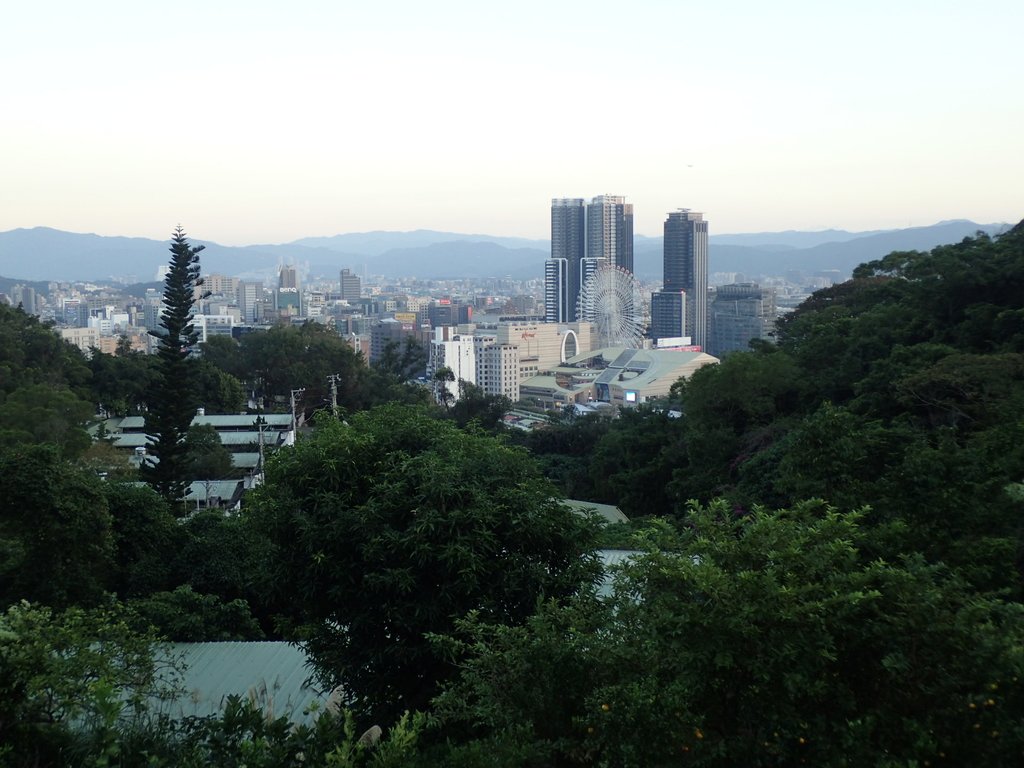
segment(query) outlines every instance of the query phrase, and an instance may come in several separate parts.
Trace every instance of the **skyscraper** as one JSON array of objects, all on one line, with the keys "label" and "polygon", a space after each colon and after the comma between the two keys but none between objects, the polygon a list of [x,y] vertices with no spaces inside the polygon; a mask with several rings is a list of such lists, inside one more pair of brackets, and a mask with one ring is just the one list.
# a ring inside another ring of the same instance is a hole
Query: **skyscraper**
[{"label": "skyscraper", "polygon": [[361,280],[359,276],[352,273],[350,269],[345,268],[340,271],[340,298],[351,304],[357,303],[361,295]]},{"label": "skyscraper", "polygon": [[569,296],[568,260],[564,258],[549,258],[545,264],[545,321],[551,323],[557,323],[568,322],[576,308],[570,305]]},{"label": "skyscraper", "polygon": [[243,323],[252,323],[260,319],[260,304],[263,300],[263,286],[260,282],[248,281],[239,281],[236,293],[237,302]]},{"label": "skyscraper", "polygon": [[545,268],[546,321],[551,322],[570,322],[576,320],[576,305],[580,288],[580,263],[586,254],[586,241],[585,237],[586,209],[583,198],[557,198],[551,200],[551,255]]},{"label": "skyscraper", "polygon": [[301,296],[297,271],[294,266],[281,266],[279,270],[278,288],[275,294],[276,309],[280,317],[302,316]]},{"label": "skyscraper", "polygon": [[611,264],[633,272],[633,212],[631,204],[626,204],[624,196],[605,196],[594,197],[588,205],[582,198],[552,198],[551,213],[551,255],[545,266],[545,292],[546,310],[545,319],[549,322],[572,322],[578,320],[578,304],[580,292],[586,277],[604,263]]},{"label": "skyscraper", "polygon": [[587,209],[587,249],[586,256],[591,259],[604,258],[608,264],[620,267],[633,274],[633,205],[625,203],[625,197],[604,195],[593,198]]},{"label": "skyscraper", "polygon": [[291,265],[286,266],[282,265],[279,269],[279,278],[278,285],[279,289],[298,289],[299,285],[297,271],[295,267]]},{"label": "skyscraper", "polygon": [[663,278],[664,284],[661,292],[652,296],[652,335],[656,338],[689,336],[693,344],[706,348],[708,341],[708,225],[703,219],[703,214],[685,208],[669,214],[664,224]]}]

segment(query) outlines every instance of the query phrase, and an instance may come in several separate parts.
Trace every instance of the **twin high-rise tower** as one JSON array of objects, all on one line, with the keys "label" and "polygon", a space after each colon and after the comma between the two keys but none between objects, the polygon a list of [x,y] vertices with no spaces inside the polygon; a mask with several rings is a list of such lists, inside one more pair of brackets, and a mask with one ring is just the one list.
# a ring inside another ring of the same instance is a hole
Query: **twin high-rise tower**
[{"label": "twin high-rise tower", "polygon": [[[625,203],[624,197],[606,195],[593,198],[589,204],[583,198],[555,198],[551,205],[551,255],[545,266],[545,319],[549,322],[571,322],[579,320],[579,301],[581,290],[588,277],[604,264],[619,267],[632,274],[634,269],[633,254],[633,205]],[[656,339],[674,339],[689,336],[691,344],[706,348],[708,343],[708,224],[701,213],[684,208],[669,214],[664,224],[663,289],[651,296],[651,336]]]},{"label": "twin high-rise tower", "polygon": [[620,267],[633,274],[633,208],[622,196],[597,196],[588,204],[581,198],[556,198],[551,201],[551,255],[545,266],[545,291],[546,321],[551,322],[572,322],[578,320],[578,306],[580,291],[587,278],[603,264]]}]

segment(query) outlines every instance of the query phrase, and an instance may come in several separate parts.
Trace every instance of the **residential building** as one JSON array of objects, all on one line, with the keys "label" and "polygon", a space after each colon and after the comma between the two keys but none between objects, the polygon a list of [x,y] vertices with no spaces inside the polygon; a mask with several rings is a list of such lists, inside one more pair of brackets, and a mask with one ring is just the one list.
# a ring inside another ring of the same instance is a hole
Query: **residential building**
[{"label": "residential building", "polygon": [[[463,333],[455,326],[434,328],[430,344],[427,371],[427,377],[432,383],[435,398],[437,402],[453,402],[459,399],[459,382],[466,382],[476,385],[476,362],[474,338],[472,333]],[[434,378],[440,369],[449,369],[455,378],[451,381],[439,381]]]},{"label": "residential building", "polygon": [[192,319],[193,326],[199,335],[199,343],[205,343],[214,335],[231,337],[233,328],[235,324],[235,317],[229,314],[217,315],[195,314]]},{"label": "residential building", "polygon": [[214,273],[203,276],[203,290],[215,296],[221,296],[235,301],[239,282],[239,278]]},{"label": "residential building", "polygon": [[98,347],[100,335],[98,328],[80,327],[72,327],[59,329],[60,336],[65,341],[76,347],[88,356],[91,356],[91,348]]},{"label": "residential building", "polygon": [[155,293],[151,294],[147,292],[147,296],[144,300],[143,313],[143,326],[147,329],[151,331],[159,330],[162,324],[163,304],[162,296]]},{"label": "residential building", "polygon": [[504,395],[512,402],[519,400],[519,347],[513,344],[498,342],[496,333],[474,333],[476,364],[476,384],[488,395]]}]

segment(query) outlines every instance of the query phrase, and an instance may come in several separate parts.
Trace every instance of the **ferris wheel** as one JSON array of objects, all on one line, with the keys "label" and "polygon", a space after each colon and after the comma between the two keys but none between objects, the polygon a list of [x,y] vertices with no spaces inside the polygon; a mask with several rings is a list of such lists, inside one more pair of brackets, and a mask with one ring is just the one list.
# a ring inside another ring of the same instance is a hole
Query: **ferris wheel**
[{"label": "ferris wheel", "polygon": [[578,315],[581,320],[594,323],[599,345],[603,347],[622,346],[641,349],[646,327],[643,298],[639,283],[630,272],[620,267],[604,264],[595,270],[584,282],[579,297]]}]

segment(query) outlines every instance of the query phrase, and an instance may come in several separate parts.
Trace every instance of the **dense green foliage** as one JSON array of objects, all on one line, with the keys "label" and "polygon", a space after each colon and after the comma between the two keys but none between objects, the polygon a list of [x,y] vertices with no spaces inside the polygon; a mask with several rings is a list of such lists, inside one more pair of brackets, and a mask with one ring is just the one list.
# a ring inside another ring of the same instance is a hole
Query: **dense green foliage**
[{"label": "dense green foliage", "polygon": [[0,766],[63,765],[74,735],[65,727],[74,722],[87,727],[115,720],[125,714],[142,711],[148,696],[161,689],[160,671],[154,662],[154,635],[132,631],[122,610],[105,608],[92,610],[72,608],[60,613],[21,602],[0,613]]},{"label": "dense green foliage", "polygon": [[298,401],[299,408],[309,414],[326,407],[330,401],[329,376],[336,376],[338,406],[347,411],[358,411],[383,402],[425,402],[426,390],[406,384],[406,378],[399,373],[412,364],[403,365],[401,356],[387,368],[370,368],[343,338],[326,326],[313,322],[300,325],[280,325],[263,332],[245,334],[238,341],[225,337],[214,337],[202,345],[203,357],[212,366],[238,380],[245,382],[256,399],[262,401],[268,410],[286,410],[289,406],[291,390],[303,389]]},{"label": "dense green foliage", "polygon": [[126,351],[120,354],[111,355],[95,349],[87,363],[91,372],[91,391],[99,409],[113,416],[143,415],[151,399],[158,389],[160,374],[160,362],[158,357],[137,352]]},{"label": "dense green foliage", "polygon": [[615,420],[571,418],[521,439],[543,461],[545,472],[572,497],[619,504],[629,515],[686,515],[687,500],[723,497],[742,510],[759,503],[782,508],[816,496],[847,510],[865,506],[871,548],[888,558],[919,551],[931,562],[945,561],[981,589],[1021,589],[1022,503],[1006,494],[1006,486],[1024,479],[1024,333],[1020,324],[1024,291],[1024,225],[998,238],[983,236],[925,253],[898,253],[859,268],[853,280],[816,293],[780,324],[778,345],[763,344],[703,368],[674,388],[671,406],[684,412],[681,419],[668,419],[660,410],[636,411]]},{"label": "dense green foliage", "polygon": [[322,419],[312,437],[274,458],[256,500],[255,520],[274,544],[268,575],[281,598],[293,606],[295,621],[305,624],[308,648],[323,682],[331,688],[342,682],[357,715],[390,722],[407,709],[426,708],[438,685],[457,671],[452,661],[437,655],[426,636],[450,631],[455,621],[471,610],[490,622],[520,623],[530,614],[539,598],[568,596],[585,584],[593,572],[586,557],[592,537],[588,524],[555,501],[554,489],[542,480],[527,454],[481,433],[463,431],[419,408],[387,406],[353,416],[347,424]]},{"label": "dense green foliage", "polygon": [[[92,397],[102,411],[112,416],[144,415],[161,392],[161,362],[159,357],[126,350],[113,356],[94,349],[88,361],[89,368],[92,373],[91,384]],[[195,402],[211,413],[237,413],[245,406],[245,392],[240,380],[202,357],[188,357],[186,361],[187,375],[195,390]],[[236,343],[229,339],[225,339],[230,344]]]},{"label": "dense green foliage", "polygon": [[56,449],[50,446],[19,446],[11,448],[0,447],[0,499],[4,500],[0,517],[0,607],[25,599],[59,608],[75,605],[94,605],[101,601],[112,566],[111,520],[104,497],[102,484],[95,475],[62,461]]},{"label": "dense green foliage", "polygon": [[19,388],[35,385],[45,385],[57,387],[68,387],[80,397],[86,395],[90,373],[85,361],[79,350],[63,341],[52,329],[21,309],[0,304],[0,394],[5,396]]},{"label": "dense green foliage", "polygon": [[690,507],[686,525],[677,531],[664,525],[647,539],[648,552],[623,566],[608,601],[584,597],[565,607],[550,605],[521,627],[486,626],[471,620],[460,625],[464,636],[449,641],[468,658],[464,673],[436,703],[436,715],[447,728],[476,734],[468,749],[512,756],[514,765],[777,766],[804,763],[817,766],[1018,765],[1023,749],[1024,608],[979,596],[960,578],[914,554],[893,562],[869,559],[862,551],[864,533],[856,514],[841,514],[817,502],[773,513],[760,509],[739,517],[722,501],[710,507]]},{"label": "dense green foliage", "polygon": [[223,445],[216,429],[209,424],[198,424],[190,427],[185,436],[186,454],[186,464],[190,478],[197,480],[212,480],[226,478],[232,474],[232,458],[230,452]]},{"label": "dense green foliage", "polygon": [[56,447],[63,456],[73,458],[80,456],[90,445],[92,441],[84,427],[93,414],[90,404],[78,397],[69,388],[42,384],[36,384],[18,388],[9,394],[0,405],[0,439],[7,445],[20,444],[33,445],[45,443]]},{"label": "dense green foliage", "polygon": [[90,395],[90,372],[79,350],[63,341],[52,329],[21,309],[0,304],[0,439],[5,445],[49,443],[69,458],[77,457],[89,446],[90,440],[83,427],[93,412],[88,402]]}]

